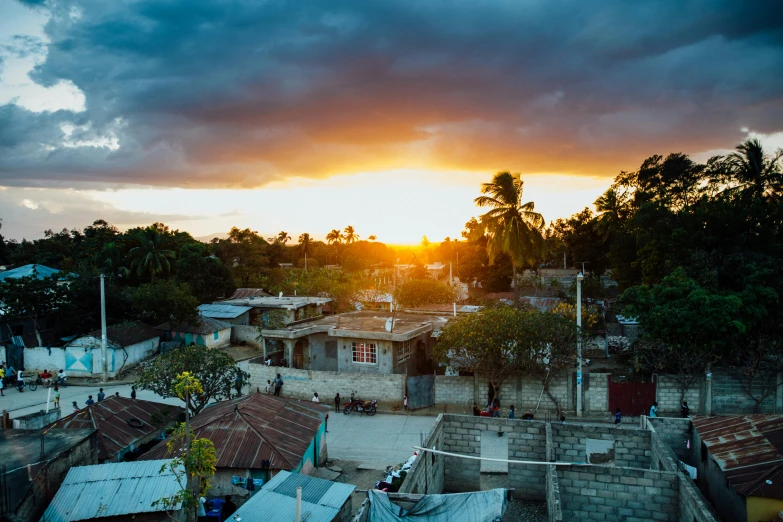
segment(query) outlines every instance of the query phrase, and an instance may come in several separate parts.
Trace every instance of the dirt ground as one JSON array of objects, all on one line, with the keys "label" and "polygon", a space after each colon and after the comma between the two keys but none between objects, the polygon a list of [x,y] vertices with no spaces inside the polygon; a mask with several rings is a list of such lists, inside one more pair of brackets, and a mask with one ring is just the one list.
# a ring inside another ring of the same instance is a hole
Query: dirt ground
[{"label": "dirt ground", "polygon": [[363,463],[361,461],[331,460],[327,462],[327,467],[333,470],[337,467],[341,469],[341,474],[335,481],[355,485],[356,489],[353,494],[352,499],[352,516],[355,516],[358,512],[367,495],[364,491],[360,492],[357,490],[366,490],[374,488],[376,482],[384,478],[386,472],[379,470],[368,470],[358,469],[358,466]]}]

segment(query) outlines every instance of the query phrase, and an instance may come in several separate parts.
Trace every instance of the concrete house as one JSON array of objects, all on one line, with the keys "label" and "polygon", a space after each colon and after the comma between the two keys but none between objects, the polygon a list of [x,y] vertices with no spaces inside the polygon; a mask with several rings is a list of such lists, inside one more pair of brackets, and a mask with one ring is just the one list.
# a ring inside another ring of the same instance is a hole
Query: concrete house
[{"label": "concrete house", "polygon": [[[261,331],[268,347],[264,356],[272,356],[273,363],[286,358],[287,366],[300,369],[347,372],[418,375],[425,368],[434,343],[433,332],[446,323],[449,316],[406,313],[395,313],[393,320],[391,312],[377,311],[362,311],[324,317],[300,323],[290,324],[282,329]],[[270,340],[279,341],[280,352],[269,354]]]},{"label": "concrete house", "polygon": [[98,449],[98,462],[116,462],[133,458],[162,438],[165,429],[174,425],[184,416],[184,408],[156,402],[112,396],[60,419],[46,428],[78,429],[76,430],[93,429],[97,431]]},{"label": "concrete house", "polygon": [[[150,357],[158,352],[161,332],[139,321],[114,325],[107,328],[107,364],[109,376],[114,377],[120,371]],[[28,367],[38,369],[64,367],[69,375],[82,376],[93,374],[102,374],[101,341],[101,330],[96,330],[65,344],[64,365],[58,365],[53,361],[34,364],[28,363]]]},{"label": "concrete house", "polygon": [[217,302],[216,304],[250,307],[249,324],[254,325],[260,317],[266,320],[270,317],[269,312],[278,311],[286,324],[312,317],[323,315],[323,306],[330,302],[331,298],[299,296],[266,296],[250,295],[246,297],[229,299]]},{"label": "concrete house", "polygon": [[[182,489],[176,475],[167,465],[170,461],[166,460],[129,462],[77,467],[71,468],[56,495],[44,513],[41,522],[74,522],[90,520],[105,522],[143,522],[163,520],[187,520],[180,504],[176,504],[172,510],[166,510],[160,505],[153,505],[158,499],[170,497]],[[179,475],[184,471],[181,466],[174,471]],[[165,471],[161,472],[165,465]]]},{"label": "concrete house", "polygon": [[692,419],[694,435],[693,452],[699,487],[711,501],[719,515],[725,520],[755,522],[762,520],[773,520],[783,508],[783,415],[760,415],[751,415],[708,417],[699,416]]},{"label": "concrete house", "polygon": [[[247,481],[257,480],[258,486],[267,482],[282,470],[308,475],[327,461],[328,456],[325,433],[325,419],[330,407],[320,404],[258,393],[254,393],[230,401],[226,401],[206,408],[191,420],[191,426],[197,437],[210,439],[214,444],[217,456],[216,470],[209,496],[222,496],[229,494],[240,502],[248,498],[252,492],[247,489]],[[146,460],[171,458],[165,440],[139,458]]]},{"label": "concrete house", "polygon": [[231,324],[221,320],[199,315],[194,324],[185,323],[175,324],[168,322],[157,326],[156,329],[162,332],[166,341],[176,341],[187,347],[192,343],[210,348],[218,348],[228,346],[231,340]]}]

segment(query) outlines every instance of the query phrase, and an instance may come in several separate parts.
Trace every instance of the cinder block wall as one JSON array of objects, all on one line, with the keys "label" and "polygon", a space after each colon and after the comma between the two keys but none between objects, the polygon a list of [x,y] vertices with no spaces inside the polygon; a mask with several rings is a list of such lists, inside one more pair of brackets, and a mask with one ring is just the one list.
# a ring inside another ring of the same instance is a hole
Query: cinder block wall
[{"label": "cinder block wall", "polygon": [[387,404],[402,404],[406,376],[398,374],[386,375],[301,370],[263,365],[251,362],[249,366],[251,392],[257,388],[264,391],[267,380],[274,381],[277,373],[281,374],[284,384],[280,395],[302,399],[310,399],[315,391],[324,403],[331,404],[336,393],[340,393],[344,403],[349,400],[351,391],[357,391],[358,396],[366,400],[376,399]]},{"label": "cinder block wall", "polygon": [[[443,491],[445,475],[445,456],[421,451],[419,456],[414,463],[399,491],[400,493],[421,494],[441,494]],[[444,423],[441,414],[425,439],[425,447],[440,451],[444,451]]]},{"label": "cinder block wall", "polygon": [[[745,393],[742,386],[742,382],[736,377],[728,372],[720,371],[714,371],[712,379],[712,414],[743,414],[754,410],[755,403],[751,397]],[[776,396],[774,392],[762,402],[758,413],[775,413]],[[764,383],[754,383],[754,389],[757,394]]]},{"label": "cinder block wall", "polygon": [[665,444],[671,448],[680,460],[690,463],[691,451],[688,447],[688,441],[693,441],[692,426],[690,419],[656,417],[658,418],[648,419],[655,431]]},{"label": "cinder block wall", "polygon": [[[665,375],[658,375],[656,381],[657,385],[656,389],[659,415],[679,416],[681,406],[679,385],[673,376]],[[699,379],[686,391],[683,400],[687,401],[690,409],[694,413],[700,411],[703,379]]]},{"label": "cinder block wall", "polygon": [[615,522],[644,522],[652,520],[676,522],[680,520],[679,478],[676,474],[648,470],[599,466],[587,466],[570,468],[558,468],[557,472],[564,520],[593,520]]},{"label": "cinder block wall", "polygon": [[567,423],[563,424],[553,423],[552,428],[552,438],[555,460],[559,462],[586,462],[586,439],[615,440],[615,465],[621,467],[628,467],[650,469],[651,459],[650,436],[648,431],[636,428],[593,425],[584,425]]}]

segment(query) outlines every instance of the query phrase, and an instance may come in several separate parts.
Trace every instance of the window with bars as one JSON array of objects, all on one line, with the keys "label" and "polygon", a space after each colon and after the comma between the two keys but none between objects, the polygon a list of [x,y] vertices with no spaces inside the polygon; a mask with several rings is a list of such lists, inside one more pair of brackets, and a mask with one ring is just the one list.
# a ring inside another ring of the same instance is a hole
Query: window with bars
[{"label": "window with bars", "polygon": [[411,347],[410,340],[402,342],[398,343],[398,362],[405,362],[410,358],[411,354]]},{"label": "window with bars", "polygon": [[376,345],[371,343],[359,343],[353,342],[352,344],[353,362],[359,364],[377,364],[377,352]]}]

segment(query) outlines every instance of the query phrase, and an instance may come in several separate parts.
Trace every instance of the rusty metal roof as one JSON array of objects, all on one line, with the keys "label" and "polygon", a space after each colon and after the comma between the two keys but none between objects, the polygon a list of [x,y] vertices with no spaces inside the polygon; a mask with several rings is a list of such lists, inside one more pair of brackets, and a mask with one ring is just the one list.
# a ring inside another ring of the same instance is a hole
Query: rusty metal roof
[{"label": "rusty metal roof", "polygon": [[695,429],[724,474],[727,480],[738,493],[744,496],[760,496],[783,499],[783,488],[765,488],[766,482],[770,475],[780,473],[779,467],[783,462],[783,415],[744,415],[725,417],[694,417],[692,421]]},{"label": "rusty metal roof", "polygon": [[261,288],[239,288],[227,299],[243,299],[251,297],[271,296],[272,294]]},{"label": "rusty metal roof", "polygon": [[[99,460],[111,460],[121,451],[137,441],[159,431],[164,427],[175,421],[185,411],[181,407],[149,401],[112,396],[80,410],[49,425],[44,429],[57,428],[84,429],[91,428],[98,430]],[[142,424],[141,428],[129,426],[130,419],[138,419]]]},{"label": "rusty metal roof", "polygon": [[[206,408],[191,420],[191,427],[199,438],[207,438],[213,442],[217,456],[216,467],[251,469],[261,469],[263,461],[270,460],[270,469],[294,470],[298,467],[325,418],[329,406],[303,401],[255,393]],[[170,456],[166,445],[163,441],[140,458],[146,460],[166,458]]]},{"label": "rusty metal roof", "polygon": [[[128,346],[151,339],[160,337],[160,332],[140,321],[135,321],[109,326],[107,329],[107,340],[112,343],[120,347]],[[102,335],[101,330],[96,330],[86,334],[91,337],[94,337],[100,340]]]}]

